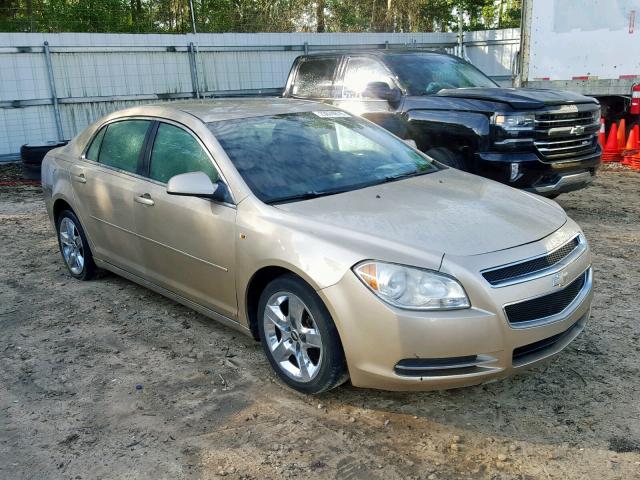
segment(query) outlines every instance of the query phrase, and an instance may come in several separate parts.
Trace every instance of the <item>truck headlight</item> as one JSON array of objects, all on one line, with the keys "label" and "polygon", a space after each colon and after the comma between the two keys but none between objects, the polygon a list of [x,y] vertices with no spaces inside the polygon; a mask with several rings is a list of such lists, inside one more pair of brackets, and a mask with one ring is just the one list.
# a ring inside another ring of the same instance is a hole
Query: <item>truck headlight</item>
[{"label": "truck headlight", "polygon": [[360,280],[376,295],[384,301],[399,308],[415,310],[445,310],[470,308],[470,302],[461,284],[451,277],[429,270],[378,261],[366,261],[355,266],[353,270]]},{"label": "truck headlight", "polygon": [[512,132],[533,131],[535,124],[535,115],[527,113],[496,113],[493,118],[495,125],[506,132]]}]

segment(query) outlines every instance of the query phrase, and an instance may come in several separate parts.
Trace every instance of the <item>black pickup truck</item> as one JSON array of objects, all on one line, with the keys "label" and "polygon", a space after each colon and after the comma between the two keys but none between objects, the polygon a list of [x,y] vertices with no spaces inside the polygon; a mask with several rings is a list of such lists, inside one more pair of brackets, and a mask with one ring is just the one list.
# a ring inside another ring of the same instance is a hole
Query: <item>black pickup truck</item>
[{"label": "black pickup truck", "polygon": [[600,164],[601,149],[597,140],[601,108],[595,99],[570,92],[535,89],[502,88],[469,63],[457,57],[442,53],[408,50],[381,50],[346,53],[326,53],[300,56],[294,61],[283,96],[310,99],[330,103],[362,116],[384,127],[403,139],[414,141],[419,149],[444,164],[550,197],[584,187],[591,182]]}]

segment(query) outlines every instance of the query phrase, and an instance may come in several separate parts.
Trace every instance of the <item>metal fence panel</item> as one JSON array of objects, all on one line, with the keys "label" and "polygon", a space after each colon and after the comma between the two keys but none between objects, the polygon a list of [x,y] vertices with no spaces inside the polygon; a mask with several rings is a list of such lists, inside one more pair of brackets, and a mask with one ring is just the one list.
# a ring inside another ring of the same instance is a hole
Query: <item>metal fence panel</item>
[{"label": "metal fence panel", "polygon": [[[457,42],[456,33],[285,33],[172,35],[150,34],[86,34],[68,33],[54,34],[0,33],[0,160],[14,158],[24,143],[42,144],[62,137],[68,139],[105,114],[120,109],[154,101],[228,94],[275,93],[284,86],[293,60],[304,52],[341,50],[365,48],[438,48],[453,52]],[[467,57],[490,75],[504,76],[509,69],[512,50],[517,43],[517,30],[489,33],[473,32],[465,35]],[[50,70],[47,62],[45,42],[48,42]]]}]

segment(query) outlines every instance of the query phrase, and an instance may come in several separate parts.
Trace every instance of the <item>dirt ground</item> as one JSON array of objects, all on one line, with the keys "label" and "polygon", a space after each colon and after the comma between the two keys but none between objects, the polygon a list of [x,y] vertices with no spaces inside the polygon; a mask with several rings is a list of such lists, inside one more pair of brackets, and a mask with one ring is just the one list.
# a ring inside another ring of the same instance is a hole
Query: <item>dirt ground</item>
[{"label": "dirt ground", "polygon": [[640,172],[616,169],[603,170],[591,188],[559,197],[559,202],[583,228],[594,252],[595,296],[591,320],[585,332],[553,362],[499,383],[450,391],[426,393],[387,393],[344,386],[319,397],[306,397],[289,390],[276,379],[256,342],[143,288],[109,273],[91,282],[77,282],[67,275],[37,186],[7,183],[16,174],[15,167],[0,167],[0,479],[70,479],[201,479],[324,478],[349,479],[640,479],[640,355]]}]

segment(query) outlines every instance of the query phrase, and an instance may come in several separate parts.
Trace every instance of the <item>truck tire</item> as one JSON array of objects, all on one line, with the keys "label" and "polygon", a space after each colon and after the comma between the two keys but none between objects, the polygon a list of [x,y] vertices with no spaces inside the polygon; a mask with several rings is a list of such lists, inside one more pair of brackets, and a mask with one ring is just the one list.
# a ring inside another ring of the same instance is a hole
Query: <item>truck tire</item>
[{"label": "truck tire", "polygon": [[467,168],[462,157],[459,155],[444,147],[437,147],[429,149],[425,153],[426,155],[431,157],[441,163],[447,166],[463,171],[467,171]]}]

